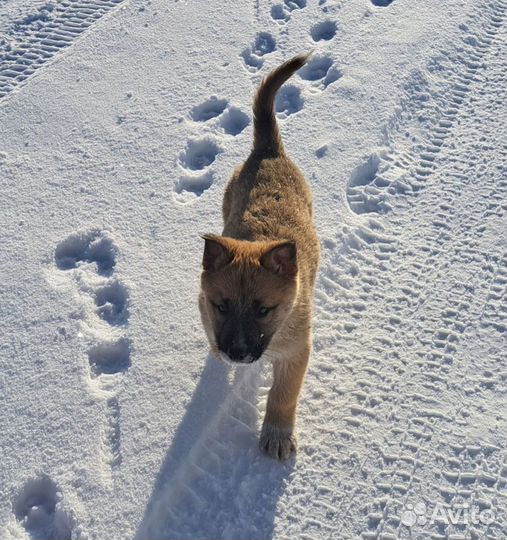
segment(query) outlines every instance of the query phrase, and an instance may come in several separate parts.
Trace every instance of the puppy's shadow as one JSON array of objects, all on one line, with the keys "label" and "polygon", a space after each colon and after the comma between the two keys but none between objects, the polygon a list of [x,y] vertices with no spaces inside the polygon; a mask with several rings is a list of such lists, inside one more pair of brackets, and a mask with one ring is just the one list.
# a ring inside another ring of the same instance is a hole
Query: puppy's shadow
[{"label": "puppy's shadow", "polygon": [[264,401],[267,388],[260,388],[266,379],[267,368],[260,363],[233,368],[208,356],[202,375],[185,414],[159,472],[136,535],[137,540],[192,539],[247,539],[272,538],[277,503],[284,490],[294,464],[293,460],[281,464],[261,454],[257,446],[258,435],[257,425],[260,414],[257,407],[258,400]]}]

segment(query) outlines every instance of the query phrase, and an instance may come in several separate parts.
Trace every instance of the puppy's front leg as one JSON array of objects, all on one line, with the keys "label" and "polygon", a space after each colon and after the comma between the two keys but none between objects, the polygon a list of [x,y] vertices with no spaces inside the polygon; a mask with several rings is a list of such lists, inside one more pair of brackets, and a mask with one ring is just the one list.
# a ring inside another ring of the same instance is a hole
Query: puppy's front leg
[{"label": "puppy's front leg", "polygon": [[307,366],[310,352],[310,345],[306,343],[297,354],[291,358],[275,360],[273,364],[274,381],[268,396],[267,407],[259,442],[260,448],[270,456],[276,459],[286,460],[296,449],[296,437],[294,432],[297,403]]}]

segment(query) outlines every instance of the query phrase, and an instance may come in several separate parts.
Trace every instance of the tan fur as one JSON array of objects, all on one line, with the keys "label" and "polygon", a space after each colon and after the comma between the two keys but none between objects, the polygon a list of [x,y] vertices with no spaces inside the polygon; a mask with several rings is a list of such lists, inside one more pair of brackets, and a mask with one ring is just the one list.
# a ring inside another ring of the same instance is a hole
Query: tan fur
[{"label": "tan fur", "polygon": [[[268,399],[267,408],[260,439],[260,447],[272,457],[286,459],[296,448],[294,429],[297,403],[306,370],[311,347],[311,325],[313,290],[319,257],[319,243],[312,217],[312,198],[309,186],[300,170],[286,155],[279,134],[273,109],[273,101],[278,87],[306,62],[307,57],[299,56],[282,65],[266,78],[258,91],[255,103],[254,148],[245,163],[235,171],[226,189],[223,204],[224,229],[221,236],[206,235],[208,253],[205,266],[201,280],[202,285],[199,303],[203,323],[214,354],[219,356],[217,337],[224,319],[216,308],[224,301],[238,307],[238,314],[255,302],[263,306],[277,306],[264,318],[255,321],[262,335],[273,335],[263,356],[272,361],[274,380]],[[297,274],[284,273],[285,267],[277,266],[280,258],[276,256],[278,246],[284,246],[289,241],[296,244],[297,255]]]}]

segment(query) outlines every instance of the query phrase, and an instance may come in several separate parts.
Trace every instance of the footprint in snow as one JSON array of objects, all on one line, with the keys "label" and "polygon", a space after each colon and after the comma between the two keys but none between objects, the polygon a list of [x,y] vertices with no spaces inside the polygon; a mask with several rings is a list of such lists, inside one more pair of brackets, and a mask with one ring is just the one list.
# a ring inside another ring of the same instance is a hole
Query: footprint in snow
[{"label": "footprint in snow", "polygon": [[353,170],[349,179],[346,190],[347,200],[350,208],[355,214],[376,213],[384,213],[384,208],[385,196],[384,192],[380,189],[382,181],[379,175],[379,169],[381,161],[380,155],[372,154]]},{"label": "footprint in snow", "polygon": [[312,38],[316,42],[323,41],[328,41],[335,37],[337,29],[337,26],[335,22],[330,20],[326,20],[318,23],[314,25],[311,29],[310,33]]},{"label": "footprint in snow", "polygon": [[311,57],[307,64],[299,70],[299,76],[304,80],[308,81],[320,89],[324,89],[332,83],[338,80],[342,75],[341,71],[334,66],[332,58],[326,55],[316,55]]},{"label": "footprint in snow", "polygon": [[103,319],[111,325],[118,326],[126,324],[129,315],[128,310],[128,306],[129,296],[126,287],[117,279],[112,279],[102,286],[97,287],[94,292],[94,298],[97,309],[97,314]]},{"label": "footprint in snow", "polygon": [[307,4],[307,0],[284,0],[284,3],[286,7],[289,11],[292,11],[305,8]]},{"label": "footprint in snow", "polygon": [[301,90],[296,86],[290,84],[282,86],[277,95],[275,103],[275,108],[277,115],[281,118],[285,118],[301,110],[304,105],[304,100],[301,94]]},{"label": "footprint in snow", "polygon": [[69,270],[74,269],[85,263],[95,263],[98,274],[105,275],[110,275],[114,268],[116,253],[116,249],[110,237],[99,230],[95,230],[87,232],[81,232],[73,234],[58,244],[55,250],[55,260],[57,267],[61,270]]},{"label": "footprint in snow", "polygon": [[190,115],[191,119],[197,122],[205,122],[212,119],[217,117],[223,113],[225,109],[228,105],[228,101],[225,99],[220,99],[216,96],[212,96],[212,97],[201,104],[197,105],[191,110]]},{"label": "footprint in snow", "polygon": [[194,122],[205,123],[209,131],[216,133],[224,133],[228,135],[235,136],[242,132],[246,128],[250,122],[249,116],[238,108],[232,105],[225,99],[218,98],[217,96],[213,96],[201,104],[193,108],[190,113],[190,117]]},{"label": "footprint in snow", "polygon": [[271,9],[271,18],[281,25],[287,23],[291,16],[292,11],[301,10],[305,8],[307,4],[307,0],[284,0],[283,3],[273,5]]},{"label": "footprint in snow", "polygon": [[214,140],[210,138],[202,138],[198,139],[192,139],[188,141],[186,149],[180,153],[179,162],[182,168],[193,171],[201,171],[213,163],[218,155],[222,150]]},{"label": "footprint in snow", "polygon": [[[98,229],[78,232],[72,234],[58,244],[54,253],[54,257],[57,268],[62,271],[78,271],[79,277],[76,281],[82,291],[92,297],[96,306],[95,313],[102,319],[111,325],[118,326],[126,324],[128,319],[128,308],[129,296],[127,288],[116,277],[112,276],[115,268],[118,250],[108,232]],[[78,274],[74,274],[76,278]]]},{"label": "footprint in snow", "polygon": [[[182,174],[174,186],[174,196],[176,201],[183,204],[194,201],[196,197],[200,196],[215,183],[215,174],[211,170],[198,175]],[[188,194],[193,197],[189,199]]]},{"label": "footprint in snow", "polygon": [[274,52],[276,49],[276,40],[269,32],[259,32],[256,36],[252,45],[243,50],[241,54],[246,67],[249,71],[254,72],[258,71],[262,66],[264,62],[263,57],[267,54]]},{"label": "footprint in snow", "polygon": [[[117,396],[119,379],[131,366],[131,341],[125,335],[123,328],[128,324],[129,312],[129,291],[115,274],[116,261],[118,253],[118,248],[109,233],[100,229],[73,233],[58,244],[55,250],[54,257],[57,268],[71,277],[73,285],[78,291],[85,305],[94,307],[84,312],[89,314],[84,327],[93,334],[95,329],[99,338],[94,337],[88,351],[89,377],[90,388],[105,397],[106,422],[103,428],[103,437],[106,460],[113,469],[121,463],[120,424],[120,407]],[[104,337],[104,324],[109,330],[110,338]]]},{"label": "footprint in snow", "polygon": [[62,507],[62,495],[58,487],[52,479],[45,475],[40,477],[28,480],[18,494],[13,503],[13,511],[16,518],[27,532],[32,540],[52,539],[57,540],[70,540],[77,537],[73,533],[75,526],[74,519],[70,512]]},{"label": "footprint in snow", "polygon": [[181,204],[186,204],[193,201],[213,185],[215,177],[214,173],[210,168],[211,165],[222,150],[215,140],[210,137],[201,137],[201,138],[188,140],[186,149],[181,151],[177,162],[182,172],[174,187],[174,199]]},{"label": "footprint in snow", "polygon": [[250,123],[250,119],[248,115],[237,108],[233,106],[231,106],[224,112],[220,119],[219,124],[224,133],[233,136],[239,135],[248,125]]},{"label": "footprint in snow", "polygon": [[199,125],[199,129],[209,132],[212,136],[207,135],[188,140],[186,148],[179,154],[177,163],[182,172],[174,187],[174,200],[181,204],[187,204],[193,202],[212,186],[215,180],[215,173],[211,167],[218,156],[223,150],[216,137],[225,135],[234,137],[240,134],[250,124],[250,117],[238,108],[232,105],[225,99],[213,96],[191,109],[189,116],[191,120]]},{"label": "footprint in snow", "polygon": [[130,353],[131,345],[129,340],[121,337],[118,341],[102,342],[92,346],[88,352],[88,357],[90,366],[91,374],[93,378],[99,377],[105,374],[113,374],[122,373],[128,370],[131,364],[130,357]]}]

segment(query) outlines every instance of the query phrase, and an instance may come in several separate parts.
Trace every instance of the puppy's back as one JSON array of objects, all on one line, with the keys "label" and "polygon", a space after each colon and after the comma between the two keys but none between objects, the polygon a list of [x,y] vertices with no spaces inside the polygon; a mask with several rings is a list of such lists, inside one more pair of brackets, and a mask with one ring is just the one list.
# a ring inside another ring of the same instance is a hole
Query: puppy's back
[{"label": "puppy's back", "polygon": [[307,268],[300,267],[302,274],[308,274],[308,278],[312,282],[318,264],[319,248],[317,234],[312,221],[312,195],[306,179],[294,162],[286,155],[276,120],[274,105],[277,92],[281,85],[307,62],[309,54],[296,56],[278,67],[265,78],[258,89],[253,105],[254,117],[254,143],[252,151],[248,159],[233,175],[226,189],[223,205],[224,229],[222,235],[245,240],[295,240],[298,246],[298,258]]}]

